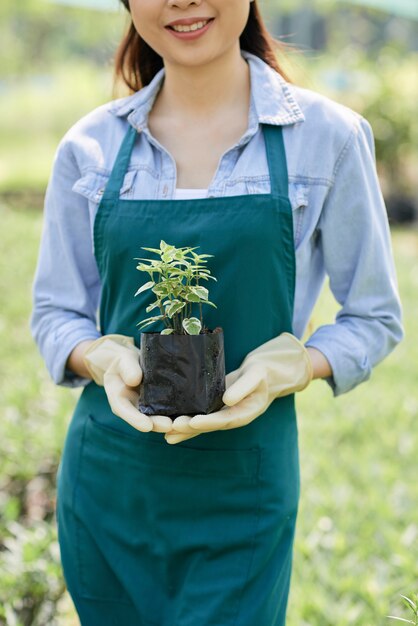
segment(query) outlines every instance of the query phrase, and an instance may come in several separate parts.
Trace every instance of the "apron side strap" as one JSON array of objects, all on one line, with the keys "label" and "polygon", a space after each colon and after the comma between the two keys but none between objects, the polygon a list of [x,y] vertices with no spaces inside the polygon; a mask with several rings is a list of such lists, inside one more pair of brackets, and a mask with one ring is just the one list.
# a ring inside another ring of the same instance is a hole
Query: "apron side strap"
[{"label": "apron side strap", "polygon": [[289,194],[288,187],[288,175],[287,162],[283,136],[282,126],[263,124],[263,129],[266,147],[266,151],[270,176],[271,194],[276,197],[278,196],[288,198]]},{"label": "apron side strap", "polygon": [[115,161],[101,201],[112,200],[110,201],[118,200],[126,172],[128,168],[137,134],[136,129],[130,126],[122,142]]}]

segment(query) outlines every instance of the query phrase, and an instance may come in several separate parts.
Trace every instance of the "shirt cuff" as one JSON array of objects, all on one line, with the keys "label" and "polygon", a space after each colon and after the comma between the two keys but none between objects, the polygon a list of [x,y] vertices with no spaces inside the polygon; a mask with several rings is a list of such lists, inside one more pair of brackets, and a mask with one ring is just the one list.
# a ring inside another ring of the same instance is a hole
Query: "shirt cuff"
[{"label": "shirt cuff", "polygon": [[347,392],[370,378],[372,368],[365,348],[353,335],[353,334],[341,325],[335,324],[333,325],[324,325],[317,329],[305,344],[305,347],[311,347],[317,349],[325,356],[329,363],[333,373],[331,377],[325,379],[330,386],[335,397]]},{"label": "shirt cuff", "polygon": [[69,324],[64,333],[60,332],[59,336],[55,335],[50,341],[47,347],[45,360],[51,376],[55,384],[62,386],[71,388],[85,386],[91,382],[91,378],[84,378],[67,369],[66,364],[69,356],[74,348],[81,342],[87,340],[94,340],[101,337],[101,333],[97,330],[93,324],[87,323],[80,328],[78,322],[78,327],[74,328],[75,322]]}]

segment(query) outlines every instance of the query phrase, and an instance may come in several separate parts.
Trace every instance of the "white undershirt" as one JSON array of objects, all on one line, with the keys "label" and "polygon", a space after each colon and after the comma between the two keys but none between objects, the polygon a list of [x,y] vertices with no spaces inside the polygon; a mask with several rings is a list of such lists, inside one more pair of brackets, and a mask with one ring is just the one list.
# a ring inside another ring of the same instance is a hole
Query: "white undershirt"
[{"label": "white undershirt", "polygon": [[203,198],[207,196],[208,189],[196,188],[176,188],[175,190],[174,199],[177,200],[190,199]]}]

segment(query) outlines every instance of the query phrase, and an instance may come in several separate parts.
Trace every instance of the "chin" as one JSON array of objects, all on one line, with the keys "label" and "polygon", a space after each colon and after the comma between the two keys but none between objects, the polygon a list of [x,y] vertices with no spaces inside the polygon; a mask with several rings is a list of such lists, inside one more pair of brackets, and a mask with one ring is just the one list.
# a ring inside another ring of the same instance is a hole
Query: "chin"
[{"label": "chin", "polygon": [[203,67],[221,58],[227,51],[215,52],[207,52],[203,51],[199,52],[189,50],[184,55],[180,55],[167,57],[163,57],[164,64],[168,64],[185,67],[194,68]]}]

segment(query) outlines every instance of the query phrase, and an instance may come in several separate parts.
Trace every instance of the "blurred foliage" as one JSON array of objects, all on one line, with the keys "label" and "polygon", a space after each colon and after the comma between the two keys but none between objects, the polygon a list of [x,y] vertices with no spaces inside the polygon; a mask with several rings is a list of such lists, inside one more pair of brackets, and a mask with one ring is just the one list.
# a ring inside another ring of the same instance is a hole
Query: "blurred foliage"
[{"label": "blurred foliage", "polygon": [[[418,295],[418,232],[413,230],[394,230],[392,234],[400,290],[404,311],[405,339],[388,358],[373,371],[371,379],[348,393],[333,399],[320,382],[310,385],[306,391],[297,395],[301,469],[301,498],[295,546],[294,571],[289,610],[289,626],[365,626],[386,624],[385,615],[393,614],[401,592],[410,597],[416,589],[418,574],[415,546],[418,540],[418,525],[416,511],[418,484],[415,479],[418,433],[415,424],[418,414],[418,398],[416,391],[418,325],[416,321],[416,302]],[[312,317],[311,330],[324,323],[332,323],[338,306],[326,287]],[[410,617],[406,609],[402,616]]]},{"label": "blurred foliage", "polygon": [[56,616],[57,604],[65,592],[65,585],[62,576],[58,542],[56,536],[56,528],[49,523],[42,521],[34,521],[29,527],[18,522],[9,522],[6,527],[2,541],[2,553],[0,553],[0,622],[12,626],[50,626],[57,625]]},{"label": "blurred foliage", "polygon": [[386,196],[395,191],[418,196],[418,117],[417,113],[418,91],[418,53],[406,53],[393,47],[382,48],[375,58],[371,58],[361,47],[352,46],[345,49],[332,60],[328,57],[317,59],[315,64],[318,89],[360,113],[371,123],[375,138],[376,156]]},{"label": "blurred foliage", "polygon": [[58,142],[71,125],[90,110],[112,97],[112,73],[111,60],[126,23],[126,12],[100,12],[56,5],[47,0],[2,0],[0,7],[0,36],[1,46],[0,65],[0,192],[15,192],[30,191],[33,197],[27,200],[40,205]]},{"label": "blurred foliage", "polygon": [[[0,62],[0,192],[18,193],[25,189],[39,194],[31,196],[37,205],[41,204],[56,147],[66,130],[84,114],[111,98],[113,93],[111,59],[127,20],[125,11],[103,12],[66,7],[44,0],[2,0],[0,7],[0,36],[2,43]],[[382,45],[382,33],[387,20],[384,13],[344,8],[332,12],[330,3],[313,3],[323,12],[328,10],[329,50],[322,52],[291,53],[285,66],[298,83],[324,92],[361,113],[370,121],[375,135],[377,158],[385,197],[395,193],[405,194],[418,202],[418,117],[415,110],[418,97],[418,53],[408,52],[402,43]],[[356,29],[346,29],[346,23],[352,19]],[[272,3],[263,2],[265,10],[272,11]]]},{"label": "blurred foliage", "polygon": [[109,63],[122,32],[126,19],[124,12],[102,12],[56,5],[47,0],[0,0],[0,39],[1,43],[0,76],[22,77],[29,74],[48,73],[55,67],[71,58],[82,62],[91,61],[103,66]]},{"label": "blurred foliage", "polygon": [[40,75],[8,79],[0,101],[0,191],[17,192],[24,190],[38,191],[42,195],[47,183],[54,153],[60,140],[64,134],[76,121],[95,107],[111,99],[112,87],[112,75],[88,62],[81,64],[68,62],[56,68],[47,75]]},{"label": "blurred foliage", "polygon": [[53,389],[29,333],[28,322],[30,307],[31,286],[39,239],[41,214],[10,213],[0,206],[2,224],[1,247],[3,255],[0,276],[0,289],[2,293],[2,304],[0,316],[0,411],[2,416],[0,431],[0,624],[10,626],[55,626],[56,604],[65,591],[56,536],[55,509],[55,478],[66,427],[65,417],[71,410],[74,400],[71,394],[60,395],[60,390]]},{"label": "blurred foliage", "polygon": [[414,593],[411,599],[406,596],[402,595],[401,596],[404,605],[408,608],[410,612],[410,616],[414,619],[406,620],[397,616],[387,616],[391,619],[398,621],[402,621],[406,623],[412,624],[412,626],[418,626],[418,593]]},{"label": "blurred foliage", "polygon": [[[396,191],[418,197],[418,116],[415,111],[418,100],[418,54],[405,56],[384,50],[374,63],[359,48],[349,48],[333,58],[326,55],[308,58],[292,54],[288,66],[297,83],[319,90],[364,115],[371,123],[375,137],[377,159],[385,196]],[[55,151],[59,141],[71,125],[95,107],[112,98],[112,79],[111,72],[87,62],[73,64],[68,61],[47,74],[3,81],[3,92],[0,101],[0,191],[38,190],[40,194],[45,189]]]}]

